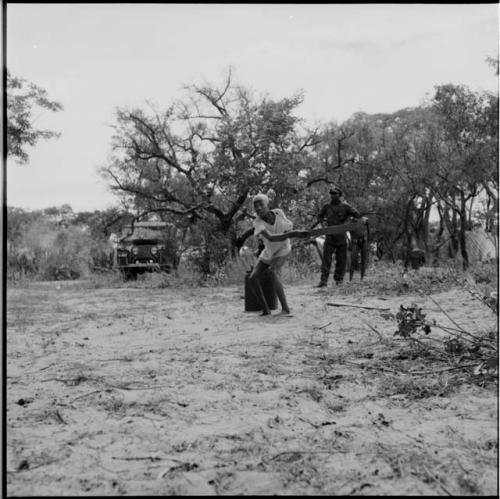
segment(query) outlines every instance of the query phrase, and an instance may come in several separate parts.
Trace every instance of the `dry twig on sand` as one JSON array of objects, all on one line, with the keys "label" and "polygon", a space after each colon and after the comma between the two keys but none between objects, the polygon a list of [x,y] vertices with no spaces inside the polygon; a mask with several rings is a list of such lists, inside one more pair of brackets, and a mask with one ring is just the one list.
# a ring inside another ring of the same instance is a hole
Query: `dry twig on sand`
[{"label": "dry twig on sand", "polygon": [[112,456],[112,459],[116,460],[131,461],[135,461],[148,460],[152,462],[157,461],[172,461],[180,463],[184,463],[184,461],[174,458],[167,457],[151,456],[138,456],[126,457]]},{"label": "dry twig on sand", "polygon": [[78,396],[70,401],[70,405],[71,404],[75,401],[86,397],[103,391],[105,390],[95,390],[91,392]]},{"label": "dry twig on sand", "polygon": [[448,371],[457,370],[463,369],[471,367],[476,367],[478,363],[474,363],[472,364],[464,364],[459,366],[455,366],[441,369],[422,371],[409,371],[405,374],[415,375],[432,374],[444,372]]},{"label": "dry twig on sand", "polygon": [[333,455],[341,453],[347,453],[347,451],[342,449],[333,449],[335,450],[328,451],[316,450],[318,451],[297,450],[285,451],[281,452],[259,462],[256,466],[263,465],[275,460],[282,456],[289,455],[302,455],[307,454],[311,455],[320,454],[324,454]]},{"label": "dry twig on sand", "polygon": [[341,303],[327,302],[326,304],[330,306],[341,307],[349,307],[360,308],[364,309],[375,310],[390,311],[390,308],[384,307],[379,307],[365,306],[354,304]]},{"label": "dry twig on sand", "polygon": [[297,419],[309,424],[315,428],[318,429],[328,425],[336,424],[336,422],[334,421],[327,421],[320,423],[315,423],[307,419],[297,416]]},{"label": "dry twig on sand", "polygon": [[357,366],[358,367],[364,369],[369,369],[377,371],[382,371],[389,372],[395,374],[406,374],[405,372],[399,371],[394,370],[383,367],[368,366],[368,365],[363,364],[359,364],[355,362],[349,361],[344,359],[343,362],[348,364]]},{"label": "dry twig on sand", "polygon": [[322,326],[314,326],[313,329],[315,330],[319,330],[323,329],[332,324],[332,322],[331,321],[326,324]]},{"label": "dry twig on sand", "polygon": [[423,469],[424,469],[428,477],[437,482],[446,494],[451,496],[453,495],[444,485],[441,480],[438,476],[434,476],[425,465],[423,465]]},{"label": "dry twig on sand", "polygon": [[364,322],[372,331],[376,333],[381,340],[385,339],[384,338],[382,334],[374,327],[368,323],[366,322]]}]

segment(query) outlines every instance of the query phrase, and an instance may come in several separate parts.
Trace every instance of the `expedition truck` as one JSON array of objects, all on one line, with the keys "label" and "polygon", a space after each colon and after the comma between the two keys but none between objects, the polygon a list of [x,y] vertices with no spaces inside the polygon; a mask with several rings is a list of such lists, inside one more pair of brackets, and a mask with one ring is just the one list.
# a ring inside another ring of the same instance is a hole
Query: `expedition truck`
[{"label": "expedition truck", "polygon": [[170,225],[165,222],[137,222],[134,224],[128,225],[123,228],[122,233],[116,244],[116,266],[122,273],[126,279],[134,279],[141,273],[155,271],[161,271],[169,273],[177,266],[176,247],[174,236],[176,230],[172,231]]}]

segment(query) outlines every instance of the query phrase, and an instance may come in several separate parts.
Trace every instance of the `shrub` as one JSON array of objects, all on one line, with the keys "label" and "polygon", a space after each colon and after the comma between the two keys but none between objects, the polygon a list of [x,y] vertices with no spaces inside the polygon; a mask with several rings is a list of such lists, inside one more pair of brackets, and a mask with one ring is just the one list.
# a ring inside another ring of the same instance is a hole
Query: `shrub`
[{"label": "shrub", "polygon": [[7,260],[8,278],[17,279],[28,277],[46,280],[64,280],[90,276],[94,267],[107,268],[111,267],[112,259],[112,248],[109,242],[105,240],[96,240],[83,228],[75,226],[64,227],[46,220],[36,220],[26,227],[16,245],[11,245],[8,250]]}]

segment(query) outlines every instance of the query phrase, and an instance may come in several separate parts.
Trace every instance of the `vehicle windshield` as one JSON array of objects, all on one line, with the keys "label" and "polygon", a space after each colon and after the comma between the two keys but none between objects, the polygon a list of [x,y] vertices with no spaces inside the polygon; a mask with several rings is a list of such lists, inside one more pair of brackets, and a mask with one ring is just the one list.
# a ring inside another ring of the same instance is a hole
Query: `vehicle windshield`
[{"label": "vehicle windshield", "polygon": [[147,227],[135,226],[132,231],[132,226],[127,226],[123,228],[122,233],[121,240],[128,242],[134,240],[150,240],[154,242],[150,244],[153,244],[166,236],[165,231],[165,227]]},{"label": "vehicle windshield", "polygon": [[130,240],[130,242],[135,245],[155,245],[159,243],[159,240],[157,239],[134,239]]}]

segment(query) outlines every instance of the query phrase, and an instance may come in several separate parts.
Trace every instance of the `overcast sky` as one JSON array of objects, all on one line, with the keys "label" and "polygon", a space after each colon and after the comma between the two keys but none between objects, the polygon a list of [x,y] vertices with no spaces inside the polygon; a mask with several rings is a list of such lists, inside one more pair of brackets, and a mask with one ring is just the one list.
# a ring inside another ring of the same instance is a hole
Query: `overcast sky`
[{"label": "overcast sky", "polygon": [[7,202],[9,206],[36,209],[70,204],[75,211],[103,209],[117,203],[96,171],[109,157],[114,108],[124,105],[140,105],[149,100],[165,106],[182,95],[182,85],[207,80],[218,84],[231,64],[236,82],[277,98],[289,96],[303,88],[306,99],[297,112],[309,122],[346,119],[354,112],[389,112],[420,104],[436,85],[447,83],[465,84],[475,90],[497,91],[498,79],[485,61],[486,57],[498,55],[498,4],[399,5],[395,4],[248,4],[7,4],[7,66],[12,73],[46,88],[50,97],[64,104],[64,111],[57,113],[46,112],[37,118],[36,125],[62,132],[61,138],[41,142],[30,151],[30,163],[24,167],[9,161],[7,168]]}]

